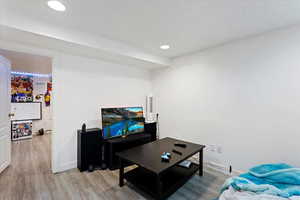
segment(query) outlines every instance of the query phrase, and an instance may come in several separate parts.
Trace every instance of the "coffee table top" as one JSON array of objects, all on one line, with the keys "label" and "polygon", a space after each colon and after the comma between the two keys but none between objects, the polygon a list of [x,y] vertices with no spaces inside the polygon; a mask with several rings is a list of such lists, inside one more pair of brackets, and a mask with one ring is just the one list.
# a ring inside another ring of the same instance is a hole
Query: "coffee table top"
[{"label": "coffee table top", "polygon": [[[180,140],[175,139],[167,137],[162,139],[133,148],[117,153],[116,155],[125,160],[129,161],[155,173],[158,174],[171,167],[190,157],[205,148],[205,146]],[[171,153],[171,159],[167,162],[162,162],[161,155],[163,152],[167,152]],[[175,143],[181,143],[186,144],[186,148],[174,146]],[[171,151],[174,149],[182,153],[182,155],[177,154]]]}]

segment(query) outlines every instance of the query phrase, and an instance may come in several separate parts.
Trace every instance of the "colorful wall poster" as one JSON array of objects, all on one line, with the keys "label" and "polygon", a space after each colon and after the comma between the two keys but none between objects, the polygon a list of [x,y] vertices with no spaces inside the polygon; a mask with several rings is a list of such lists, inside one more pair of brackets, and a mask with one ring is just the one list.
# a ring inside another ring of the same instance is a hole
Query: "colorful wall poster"
[{"label": "colorful wall poster", "polygon": [[33,102],[33,80],[32,76],[24,75],[16,75],[12,74],[11,77],[11,102]]}]

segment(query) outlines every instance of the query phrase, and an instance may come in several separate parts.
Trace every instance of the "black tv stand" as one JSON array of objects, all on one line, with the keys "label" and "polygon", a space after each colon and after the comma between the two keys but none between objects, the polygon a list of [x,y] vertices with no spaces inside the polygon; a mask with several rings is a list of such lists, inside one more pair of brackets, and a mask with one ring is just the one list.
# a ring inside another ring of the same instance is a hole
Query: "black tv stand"
[{"label": "black tv stand", "polygon": [[[153,140],[150,134],[146,133],[141,133],[139,134],[135,134],[129,135],[126,137],[120,137],[106,140],[105,155],[105,159],[108,166],[107,167],[111,170],[119,169],[119,160],[117,156],[115,154],[118,152],[141,145],[151,142]],[[127,163],[128,166],[131,163]]]}]

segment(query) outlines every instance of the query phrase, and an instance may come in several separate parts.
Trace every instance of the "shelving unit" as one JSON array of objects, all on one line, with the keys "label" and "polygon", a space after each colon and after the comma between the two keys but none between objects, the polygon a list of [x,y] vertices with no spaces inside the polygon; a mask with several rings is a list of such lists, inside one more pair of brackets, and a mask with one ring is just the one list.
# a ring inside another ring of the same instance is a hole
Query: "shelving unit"
[{"label": "shelving unit", "polygon": [[[175,166],[169,169],[163,173],[161,178],[162,186],[162,199],[166,198],[172,194],[187,182],[199,169],[199,165],[192,163],[190,167],[189,168],[185,168],[180,166]],[[149,194],[155,198],[156,198],[157,193],[156,182],[156,175],[147,170],[146,170],[141,167],[138,167],[124,174],[124,176],[125,180],[126,180],[134,185],[141,190]]]}]

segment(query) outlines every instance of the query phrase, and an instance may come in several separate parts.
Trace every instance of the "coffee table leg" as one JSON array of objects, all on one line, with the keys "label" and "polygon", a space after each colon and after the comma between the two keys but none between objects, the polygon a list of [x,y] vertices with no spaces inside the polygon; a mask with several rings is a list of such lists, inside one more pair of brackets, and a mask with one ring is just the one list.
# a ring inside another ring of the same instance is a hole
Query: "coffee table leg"
[{"label": "coffee table leg", "polygon": [[156,181],[157,189],[157,198],[155,199],[160,200],[162,199],[162,184],[160,179],[160,175],[157,175]]},{"label": "coffee table leg", "polygon": [[120,157],[120,162],[119,177],[119,185],[120,187],[124,186],[124,165],[122,160]]},{"label": "coffee table leg", "polygon": [[203,151],[202,149],[199,153],[199,176],[203,176]]}]

